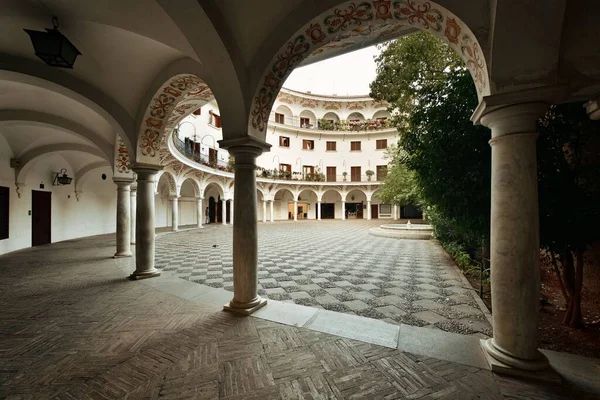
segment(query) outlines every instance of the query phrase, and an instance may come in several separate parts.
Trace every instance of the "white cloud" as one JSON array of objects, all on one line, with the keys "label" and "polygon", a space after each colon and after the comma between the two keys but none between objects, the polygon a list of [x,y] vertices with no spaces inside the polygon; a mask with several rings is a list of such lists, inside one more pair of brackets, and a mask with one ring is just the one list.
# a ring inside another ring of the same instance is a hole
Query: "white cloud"
[{"label": "white cloud", "polygon": [[374,46],[365,48],[349,53],[296,69],[292,73],[284,83],[284,87],[303,92],[310,91],[317,94],[358,95],[369,95],[369,84],[376,78],[376,65],[373,58],[381,52]]}]

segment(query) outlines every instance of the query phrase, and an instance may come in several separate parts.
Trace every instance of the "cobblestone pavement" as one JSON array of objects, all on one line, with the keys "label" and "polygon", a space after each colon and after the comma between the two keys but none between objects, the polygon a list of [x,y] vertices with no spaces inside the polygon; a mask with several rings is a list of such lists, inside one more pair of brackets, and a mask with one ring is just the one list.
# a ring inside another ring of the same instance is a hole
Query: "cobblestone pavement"
[{"label": "cobblestone pavement", "polygon": [[[494,375],[489,371],[309,330],[253,318],[243,318],[163,292],[149,284],[157,285],[164,276],[147,281],[128,281],[111,256],[115,248],[114,234],[42,246],[0,256],[1,275],[0,288],[0,399],[14,400],[33,399],[224,399],[237,400],[262,399],[487,399],[494,400],[523,399],[597,399],[566,385],[545,385]],[[204,234],[189,237],[196,239],[220,233],[207,228]],[[183,233],[169,238],[186,238],[189,234]]]},{"label": "cobblestone pavement", "polygon": [[[474,298],[475,292],[464,279],[445,251],[434,241],[407,240],[369,236],[368,229],[382,223],[381,221],[303,221],[259,224],[259,294],[272,299],[384,320],[391,323],[399,323],[482,337],[492,336],[491,327]],[[233,291],[232,254],[232,230],[231,226],[209,225],[203,229],[183,231],[175,234],[159,235],[156,242],[156,267],[174,273],[182,278],[213,287]]]}]

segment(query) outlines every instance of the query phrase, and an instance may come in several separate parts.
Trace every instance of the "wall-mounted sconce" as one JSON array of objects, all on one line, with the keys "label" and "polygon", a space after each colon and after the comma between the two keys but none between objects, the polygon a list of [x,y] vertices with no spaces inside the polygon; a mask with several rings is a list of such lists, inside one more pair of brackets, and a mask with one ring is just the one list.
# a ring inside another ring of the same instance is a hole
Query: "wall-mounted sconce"
[{"label": "wall-mounted sconce", "polygon": [[59,173],[56,173],[54,178],[53,185],[56,186],[67,185],[71,184],[73,178],[67,176],[67,171],[65,168],[61,169]]},{"label": "wall-mounted sconce", "polygon": [[353,201],[355,200],[355,196],[353,194],[351,197],[352,202]]}]

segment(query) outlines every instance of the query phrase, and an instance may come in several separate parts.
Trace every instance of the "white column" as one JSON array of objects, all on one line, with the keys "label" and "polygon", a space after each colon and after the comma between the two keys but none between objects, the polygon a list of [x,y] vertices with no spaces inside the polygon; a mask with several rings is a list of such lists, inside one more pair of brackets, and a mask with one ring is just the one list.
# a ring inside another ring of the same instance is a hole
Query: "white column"
[{"label": "white column", "polygon": [[296,198],[294,201],[294,206],[293,211],[294,221],[295,221],[299,220],[297,218],[297,207],[298,209],[297,204],[298,204]]},{"label": "white column", "polygon": [[225,199],[221,199],[222,205],[222,225],[226,225],[226,207],[227,203]]},{"label": "white column", "polygon": [[130,187],[133,180],[125,178],[121,179],[112,178],[117,187],[117,199],[116,222],[116,253],[114,254],[114,258],[125,257],[131,257],[131,230],[131,221],[130,204],[131,200],[130,191]]},{"label": "white column", "polygon": [[342,200],[342,218],[340,219],[344,220],[346,219],[345,216],[345,200]]},{"label": "white column", "polygon": [[233,225],[234,223],[234,200],[233,198],[229,200],[230,208],[230,224]]},{"label": "white column", "polygon": [[317,203],[317,219],[320,220],[321,220],[321,203],[320,199]]},{"label": "white column", "polygon": [[394,203],[392,211],[393,215],[393,219],[396,220],[398,220],[398,206],[395,204]]},{"label": "white column", "polygon": [[137,184],[135,183],[131,185],[130,198],[131,196],[130,203],[130,219],[131,223],[130,236],[130,242],[132,246],[136,244],[135,238],[136,226],[136,219],[137,197]]},{"label": "white column", "polygon": [[172,231],[176,232],[178,229],[179,214],[178,207],[178,197],[180,196],[174,196],[169,199],[171,203],[172,213]]},{"label": "white column", "polygon": [[371,220],[372,219],[371,206],[371,200],[368,200],[367,203],[367,220]]},{"label": "white column", "polygon": [[160,275],[160,271],[156,269],[154,264],[155,258],[155,195],[154,191],[155,175],[163,167],[151,165],[139,165],[132,168],[137,175],[137,187],[136,232],[136,269],[132,275],[130,275],[130,279],[139,279],[148,278]]},{"label": "white column", "polygon": [[263,212],[263,223],[267,222],[267,213],[266,200],[262,200]]},{"label": "white column", "polygon": [[270,200],[270,221],[271,223],[274,222],[274,200]]},{"label": "white column", "polygon": [[199,228],[203,228],[203,219],[205,218],[204,214],[203,199],[202,197],[198,198],[197,199],[197,227]]},{"label": "white column", "polygon": [[[544,103],[529,103],[508,106],[490,112],[481,117],[481,123],[492,130],[491,146],[492,150],[491,231],[491,283],[493,318],[493,338],[486,341],[484,347],[490,356],[513,369],[533,371],[548,368],[548,360],[538,349],[538,322],[540,291],[539,246],[539,227],[536,152],[536,121],[548,109]],[[491,363],[494,371],[495,364]]]},{"label": "white column", "polygon": [[266,299],[262,299],[257,293],[258,248],[257,215],[256,162],[256,157],[260,155],[264,149],[268,149],[271,146],[252,137],[243,138],[219,142],[222,148],[226,148],[234,157],[235,161],[234,165],[235,177],[234,185],[235,217],[236,222],[233,227],[233,280],[234,292],[233,299],[224,306],[225,310],[237,312],[247,316],[266,304]]}]

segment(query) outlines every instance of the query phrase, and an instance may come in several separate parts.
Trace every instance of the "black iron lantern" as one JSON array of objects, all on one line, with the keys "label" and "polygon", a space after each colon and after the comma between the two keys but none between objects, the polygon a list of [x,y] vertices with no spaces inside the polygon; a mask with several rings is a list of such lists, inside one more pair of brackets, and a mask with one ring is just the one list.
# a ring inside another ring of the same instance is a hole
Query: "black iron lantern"
[{"label": "black iron lantern", "polygon": [[61,169],[59,173],[56,174],[53,184],[56,186],[64,185],[68,185],[71,184],[73,178],[67,176],[66,169],[64,168],[62,169]]},{"label": "black iron lantern", "polygon": [[79,51],[58,29],[58,19],[54,16],[52,20],[54,27],[53,29],[46,28],[46,32],[23,29],[29,35],[35,50],[35,54],[47,64],[54,67],[72,68],[78,55],[82,55]]}]

